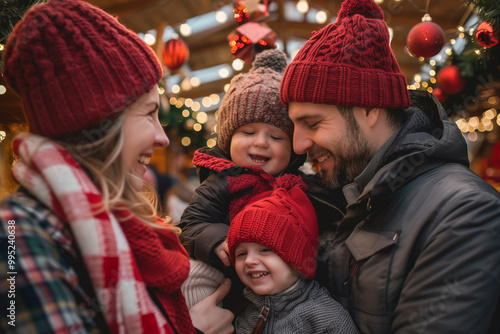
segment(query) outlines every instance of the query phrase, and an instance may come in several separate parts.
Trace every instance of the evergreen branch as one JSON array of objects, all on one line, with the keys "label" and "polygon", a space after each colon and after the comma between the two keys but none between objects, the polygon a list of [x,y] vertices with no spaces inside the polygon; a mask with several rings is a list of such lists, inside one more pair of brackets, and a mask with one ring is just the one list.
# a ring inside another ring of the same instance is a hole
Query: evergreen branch
[{"label": "evergreen branch", "polygon": [[21,20],[27,10],[34,5],[41,2],[45,2],[45,0],[0,0],[0,43],[4,43],[18,21]]}]

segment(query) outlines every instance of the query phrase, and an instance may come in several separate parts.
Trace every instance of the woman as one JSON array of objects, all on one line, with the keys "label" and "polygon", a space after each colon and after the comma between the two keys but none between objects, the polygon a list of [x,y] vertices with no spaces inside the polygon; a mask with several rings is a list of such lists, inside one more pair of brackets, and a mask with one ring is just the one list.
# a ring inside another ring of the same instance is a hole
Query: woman
[{"label": "woman", "polygon": [[155,146],[168,146],[169,142],[158,120],[159,97],[156,85],[162,76],[162,70],[153,52],[140,38],[108,14],[80,0],[52,0],[29,10],[10,36],[4,52],[4,77],[11,88],[21,97],[30,128],[30,134],[21,134],[14,140],[14,152],[19,158],[11,171],[22,187],[0,205],[0,244],[8,246],[1,252],[2,282],[10,282],[0,286],[0,307],[11,312],[0,320],[2,332],[30,332],[195,333],[189,311],[196,327],[207,333],[217,331],[232,332],[230,312],[214,307],[228,290],[227,283],[214,295],[188,311],[180,289],[189,272],[189,258],[177,238],[180,231],[156,216],[155,205],[144,197],[142,178]]}]

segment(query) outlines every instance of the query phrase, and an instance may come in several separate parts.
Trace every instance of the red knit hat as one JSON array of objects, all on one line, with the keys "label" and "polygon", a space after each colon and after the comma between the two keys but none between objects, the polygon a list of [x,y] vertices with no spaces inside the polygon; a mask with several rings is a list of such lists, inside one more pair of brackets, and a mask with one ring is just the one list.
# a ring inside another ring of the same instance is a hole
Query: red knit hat
[{"label": "red knit hat", "polygon": [[288,115],[288,108],[280,102],[279,95],[280,85],[283,73],[287,65],[286,57],[284,53],[276,49],[272,49],[263,51],[257,55],[252,67],[248,73],[236,75],[231,81],[230,87],[222,101],[218,113],[218,144],[227,154],[230,149],[230,144],[232,136],[236,129],[246,124],[260,122],[270,124],[279,128],[286,132],[289,136],[291,141],[293,134],[293,124]]},{"label": "red knit hat", "polygon": [[335,23],[326,26],[311,37],[305,44],[285,71],[280,91],[280,96],[282,103],[287,104],[291,102],[309,102],[317,104],[323,104],[369,108],[375,107],[391,109],[403,109],[408,107],[410,103],[405,76],[402,74],[389,44],[389,30],[383,19],[383,13],[380,7],[372,0],[344,0]]},{"label": "red knit hat", "polygon": [[[299,176],[291,175],[289,179],[295,184],[289,188],[279,187],[272,191],[260,195],[256,201],[246,206],[231,222],[227,238],[230,259],[234,264],[235,258],[235,251],[238,245],[243,242],[254,242],[268,247],[290,265],[306,277],[312,279],[314,278],[319,235],[315,210],[307,196],[304,192],[305,186]],[[293,184],[289,182],[287,186]]]},{"label": "red knit hat", "polygon": [[24,108],[32,133],[54,138],[78,133],[84,129],[97,125],[106,118],[114,116],[154,87],[162,77],[162,69],[152,49],[133,32],[126,28],[110,15],[86,2],[78,0],[52,0],[47,3],[37,5],[30,9],[14,29],[7,42],[4,54],[4,78],[9,85],[22,99]]}]

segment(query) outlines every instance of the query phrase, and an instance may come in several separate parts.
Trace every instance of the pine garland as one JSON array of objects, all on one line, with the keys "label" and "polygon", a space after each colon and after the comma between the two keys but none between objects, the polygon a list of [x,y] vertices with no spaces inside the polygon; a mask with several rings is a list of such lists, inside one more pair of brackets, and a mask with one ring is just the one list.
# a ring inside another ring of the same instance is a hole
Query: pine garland
[{"label": "pine garland", "polygon": [[45,0],[0,0],[0,43],[5,43],[7,37],[11,32],[13,28],[17,23],[22,18],[24,14],[29,8],[38,3],[45,2]]},{"label": "pine garland", "polygon": [[[17,22],[21,20],[27,10],[37,3],[45,2],[48,0],[0,0],[0,44],[5,44],[8,37],[12,31]],[[3,71],[3,57],[1,57],[2,52],[0,50],[0,72]]]},{"label": "pine garland", "polygon": [[495,27],[500,27],[500,1],[496,0],[470,0],[466,2],[466,5],[470,5],[473,6],[481,20],[489,23]]},{"label": "pine garland", "polygon": [[[479,106],[484,98],[481,93],[482,90],[491,88],[491,82],[500,82],[500,43],[490,48],[486,48],[480,45],[476,39],[476,29],[482,22],[486,22],[492,25],[496,31],[496,37],[500,39],[500,0],[470,0],[465,2],[464,6],[473,6],[473,12],[477,15],[478,19],[477,24],[473,25],[474,33],[471,35],[468,31],[464,31],[463,35],[466,40],[466,45],[460,53],[453,52],[443,66],[453,64],[458,66],[461,76],[467,80],[466,86],[460,93],[448,95],[442,104],[449,116],[456,115],[461,117],[475,115],[481,112]],[[435,67],[436,72],[439,72],[440,67]]]},{"label": "pine garland", "polygon": [[[192,128],[196,121],[193,116],[193,110],[190,108],[184,105],[180,108],[174,105],[170,105],[169,107],[162,106],[160,109],[160,115],[159,115],[161,123],[167,133],[173,132],[178,138],[189,137],[191,140],[189,147],[196,148],[207,146],[207,140],[211,135],[203,124],[200,131],[194,131]],[[185,117],[181,114],[185,110],[189,110],[189,116]],[[168,111],[164,110],[168,109]]]},{"label": "pine garland", "polygon": [[[489,77],[494,80],[499,79],[500,71],[497,66],[500,62],[500,43],[490,48],[483,48],[477,41],[474,35],[472,36],[466,34],[468,40],[463,52],[456,56],[456,65],[460,68],[462,76],[469,80],[476,80],[481,76],[484,78]],[[483,22],[489,23],[496,31],[497,38],[499,37],[500,17],[500,1],[496,0],[471,0],[465,3],[473,7],[479,18],[477,26]]]}]

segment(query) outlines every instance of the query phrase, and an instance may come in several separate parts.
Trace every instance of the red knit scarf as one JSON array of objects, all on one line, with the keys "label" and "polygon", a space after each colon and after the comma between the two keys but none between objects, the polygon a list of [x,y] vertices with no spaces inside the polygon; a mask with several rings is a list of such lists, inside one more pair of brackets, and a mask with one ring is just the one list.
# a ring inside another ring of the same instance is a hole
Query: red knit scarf
[{"label": "red knit scarf", "polygon": [[[135,258],[141,275],[148,288],[153,288],[158,299],[161,303],[167,314],[169,319],[176,328],[177,333],[195,333],[184,297],[181,292],[181,287],[188,276],[190,268],[187,252],[180,243],[178,237],[172,232],[168,230],[152,229],[134,217],[120,223],[122,229],[127,239]],[[128,211],[114,212],[116,217],[124,218],[130,215]]]},{"label": "red knit scarf", "polygon": [[[113,213],[106,211],[95,214],[95,208],[102,206],[102,198],[97,188],[68,152],[58,145],[42,137],[25,134],[17,136],[14,142],[14,152],[20,158],[13,167],[13,175],[16,180],[48,207],[63,221],[69,224],[82,255],[109,329],[113,333],[195,333],[180,287],[189,273],[189,263],[187,254],[174,233],[168,230],[154,229],[135,217],[125,208]],[[164,308],[169,319],[165,319],[148,294],[147,288],[153,288],[156,296]]]}]

